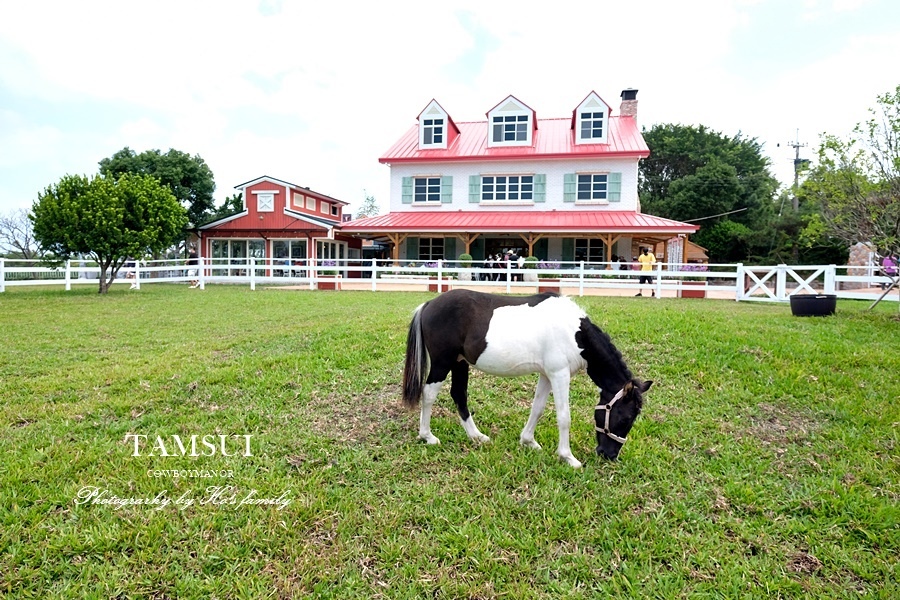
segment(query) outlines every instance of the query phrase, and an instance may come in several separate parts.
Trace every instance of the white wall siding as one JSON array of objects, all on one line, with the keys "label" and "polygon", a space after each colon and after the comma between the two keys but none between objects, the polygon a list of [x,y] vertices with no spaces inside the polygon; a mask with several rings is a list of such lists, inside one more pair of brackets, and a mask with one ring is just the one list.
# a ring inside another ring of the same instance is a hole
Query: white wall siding
[{"label": "white wall siding", "polygon": [[[638,207],[637,188],[638,160],[631,158],[597,160],[593,159],[537,160],[444,163],[430,164],[421,163],[392,165],[390,211],[395,212],[416,210],[429,211],[508,211],[534,210],[538,211],[559,210],[573,211],[588,210],[636,211]],[[546,201],[531,204],[493,202],[489,206],[469,202],[469,176],[483,174],[505,175],[526,174],[546,174]],[[607,205],[583,204],[563,201],[563,174],[575,172],[618,172],[622,174],[621,189],[621,200]],[[453,202],[432,206],[402,204],[402,178],[419,176],[453,176]]]}]

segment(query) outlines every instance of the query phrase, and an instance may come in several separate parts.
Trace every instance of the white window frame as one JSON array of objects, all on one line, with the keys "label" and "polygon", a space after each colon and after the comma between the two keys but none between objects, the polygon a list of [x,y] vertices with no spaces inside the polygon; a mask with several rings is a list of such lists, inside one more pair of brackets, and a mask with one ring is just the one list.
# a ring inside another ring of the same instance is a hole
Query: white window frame
[{"label": "white window frame", "polygon": [[[481,202],[491,204],[506,204],[515,203],[534,204],[534,174],[481,174]],[[524,182],[525,177],[531,181]]]},{"label": "white window frame", "polygon": [[[441,204],[442,176],[416,176],[412,177],[412,205],[435,204]],[[420,181],[424,181],[424,192],[419,193]]]},{"label": "white window frame", "polygon": [[[583,143],[604,143],[606,139],[606,110],[599,110],[584,109],[578,111],[577,129],[580,141]],[[590,135],[584,136],[586,127],[587,126]],[[599,123],[599,131],[596,130]]]},{"label": "white window frame", "polygon": [[259,190],[251,192],[256,196],[256,208],[257,212],[274,212],[275,208],[275,196],[280,192],[277,190]]},{"label": "white window frame", "polygon": [[422,138],[421,143],[423,147],[442,148],[446,148],[446,118],[442,116],[440,117],[434,117],[423,119],[421,128],[422,134]]},{"label": "white window frame", "polygon": [[330,216],[330,203],[322,201],[319,202],[320,208],[320,213],[325,214],[329,214]]},{"label": "white window frame", "polygon": [[[590,173],[576,173],[576,179],[575,204],[608,204],[609,176],[609,172],[594,172]],[[581,178],[591,178],[586,182],[590,187],[583,192],[582,187],[583,183]],[[582,194],[586,192],[589,196],[582,199]],[[602,177],[602,181],[598,179]],[[602,185],[602,189],[598,186]]]}]

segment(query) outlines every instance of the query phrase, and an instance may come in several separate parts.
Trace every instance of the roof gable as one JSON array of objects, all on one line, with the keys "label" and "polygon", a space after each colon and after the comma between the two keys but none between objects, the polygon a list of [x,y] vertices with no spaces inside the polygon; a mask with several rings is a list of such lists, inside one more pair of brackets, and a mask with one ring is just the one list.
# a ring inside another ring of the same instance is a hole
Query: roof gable
[{"label": "roof gable", "polygon": [[603,144],[607,143],[609,117],[612,109],[596,92],[591,91],[579,105],[573,110],[571,122],[575,144]]},{"label": "roof gable", "polygon": [[518,99],[510,95],[486,113],[489,126],[487,142],[489,147],[532,146],[534,142],[534,132],[538,126],[536,112]]},{"label": "roof gable", "polygon": [[422,111],[417,118],[419,122],[419,150],[444,149],[455,140],[460,131],[448,113],[436,100],[432,99],[430,103]]}]

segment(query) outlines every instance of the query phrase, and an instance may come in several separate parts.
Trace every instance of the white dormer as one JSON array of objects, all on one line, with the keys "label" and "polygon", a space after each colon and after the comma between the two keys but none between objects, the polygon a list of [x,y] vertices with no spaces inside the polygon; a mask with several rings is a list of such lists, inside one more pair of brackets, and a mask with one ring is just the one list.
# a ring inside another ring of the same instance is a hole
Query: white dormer
[{"label": "white dormer", "polygon": [[609,124],[610,107],[605,101],[592,91],[573,112],[572,127],[575,139],[575,144],[606,144]]},{"label": "white dormer", "polygon": [[487,113],[488,121],[488,147],[527,146],[533,145],[533,133],[537,126],[535,114],[533,110],[513,96],[509,96]]},{"label": "white dormer", "polygon": [[459,132],[449,115],[436,100],[432,100],[418,116],[419,126],[419,150],[438,149],[446,149],[453,139]]}]

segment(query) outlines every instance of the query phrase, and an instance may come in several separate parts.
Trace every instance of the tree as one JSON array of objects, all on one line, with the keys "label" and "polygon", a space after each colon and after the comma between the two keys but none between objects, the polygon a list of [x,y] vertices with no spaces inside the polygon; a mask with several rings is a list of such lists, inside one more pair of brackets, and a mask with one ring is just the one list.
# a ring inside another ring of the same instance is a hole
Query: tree
[{"label": "tree", "polygon": [[831,235],[850,245],[860,242],[871,242],[882,254],[900,251],[900,84],[894,91],[877,97],[878,109],[870,109],[870,120],[856,126],[847,141],[832,135],[824,135],[818,151],[818,163],[800,187],[798,194],[801,200],[813,203],[819,208],[821,223],[813,222],[813,226],[820,225]]},{"label": "tree", "polygon": [[0,251],[7,253],[11,256],[17,258],[30,259],[39,256],[39,249],[36,244],[32,223],[24,209],[19,209],[6,216],[0,215]]},{"label": "tree", "polygon": [[169,189],[150,176],[123,172],[118,178],[98,176],[91,177],[66,175],[56,184],[47,187],[32,207],[31,217],[37,242],[58,261],[66,260],[77,254],[89,254],[98,263],[100,270],[99,293],[105,294],[128,257],[140,257],[148,253],[160,252],[176,241],[187,222],[186,212]]},{"label": "tree", "polygon": [[208,223],[240,213],[244,210],[243,197],[242,193],[237,193],[225,199],[222,205],[216,209],[213,213],[208,216],[205,222]]},{"label": "tree", "polygon": [[368,195],[366,192],[365,199],[357,212],[356,217],[358,219],[366,217],[376,216],[380,213],[380,209],[376,201],[374,196]]},{"label": "tree", "polygon": [[99,162],[100,173],[105,176],[117,177],[124,173],[152,175],[171,190],[172,194],[187,208],[188,224],[194,227],[204,222],[215,207],[213,195],[215,188],[213,173],[199,154],[192,157],[186,153],[173,149],[164,154],[159,150],[150,150],[137,154],[129,147],[125,147],[114,155]]},{"label": "tree", "polygon": [[[742,259],[759,250],[756,246],[764,237],[754,232],[763,232],[773,213],[772,199],[779,184],[769,171],[769,161],[762,153],[762,148],[755,138],[745,138],[739,133],[731,138],[702,126],[663,124],[644,131],[643,135],[651,151],[650,157],[640,162],[639,171],[639,194],[643,212],[677,220],[698,222],[702,227],[694,239],[703,246],[704,235],[710,236],[708,242],[720,248],[729,248],[727,255],[733,257],[735,248],[743,248],[746,255],[736,257]],[[744,228],[726,226],[713,235],[709,230],[725,219]],[[707,247],[714,262],[727,260],[717,250]],[[722,240],[722,234],[735,236],[730,245]]]}]

